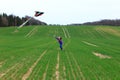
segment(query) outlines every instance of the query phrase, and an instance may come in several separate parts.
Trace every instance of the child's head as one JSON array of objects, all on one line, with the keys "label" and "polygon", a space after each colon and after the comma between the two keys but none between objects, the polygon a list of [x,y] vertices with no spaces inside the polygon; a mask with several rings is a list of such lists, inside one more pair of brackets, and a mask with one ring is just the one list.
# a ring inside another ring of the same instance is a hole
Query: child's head
[{"label": "child's head", "polygon": [[63,37],[60,37],[60,41],[62,38]]},{"label": "child's head", "polygon": [[59,36],[58,39],[62,40],[61,39],[63,38]]}]

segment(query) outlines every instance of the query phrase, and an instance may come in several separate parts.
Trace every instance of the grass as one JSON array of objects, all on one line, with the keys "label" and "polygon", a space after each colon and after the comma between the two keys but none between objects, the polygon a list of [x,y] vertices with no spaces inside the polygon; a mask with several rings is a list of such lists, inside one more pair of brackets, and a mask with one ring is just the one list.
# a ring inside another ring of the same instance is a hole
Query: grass
[{"label": "grass", "polygon": [[[21,28],[18,32],[14,32],[16,28],[12,27],[4,28],[0,28],[0,80],[119,80],[120,78],[119,74],[120,74],[120,43],[120,27],[104,26],[28,26],[30,27],[25,27]],[[62,36],[63,38],[64,45],[63,46],[64,50],[62,52],[59,48],[59,45],[55,38],[55,36]],[[103,55],[106,55],[111,57],[110,59],[104,58],[106,59],[102,59],[97,56],[96,56],[92,53],[95,52],[99,53]],[[97,46],[92,46],[95,45]]]}]

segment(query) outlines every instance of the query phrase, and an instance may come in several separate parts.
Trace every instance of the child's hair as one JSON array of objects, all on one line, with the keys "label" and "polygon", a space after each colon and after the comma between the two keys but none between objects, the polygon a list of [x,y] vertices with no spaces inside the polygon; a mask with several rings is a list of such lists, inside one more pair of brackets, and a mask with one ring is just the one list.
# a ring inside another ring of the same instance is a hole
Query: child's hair
[{"label": "child's hair", "polygon": [[60,37],[60,41],[62,38],[63,37]]}]

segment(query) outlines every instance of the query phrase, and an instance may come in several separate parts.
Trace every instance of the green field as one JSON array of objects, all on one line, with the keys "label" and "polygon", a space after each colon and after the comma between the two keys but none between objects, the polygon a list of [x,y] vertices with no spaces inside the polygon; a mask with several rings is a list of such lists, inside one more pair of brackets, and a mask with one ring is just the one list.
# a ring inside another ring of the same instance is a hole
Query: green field
[{"label": "green field", "polygon": [[[23,27],[17,31],[16,32],[14,27],[2,28],[0,28],[0,80],[120,80],[120,27],[104,26],[30,26],[28,27]],[[56,39],[55,40],[55,36],[62,36],[63,40],[63,46],[64,50],[62,51],[59,49],[59,45]]]}]

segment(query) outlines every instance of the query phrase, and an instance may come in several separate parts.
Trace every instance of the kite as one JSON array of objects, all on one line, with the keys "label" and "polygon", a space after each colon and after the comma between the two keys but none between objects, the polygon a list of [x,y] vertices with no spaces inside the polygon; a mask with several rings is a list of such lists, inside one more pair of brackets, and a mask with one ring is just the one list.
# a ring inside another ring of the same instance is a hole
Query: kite
[{"label": "kite", "polygon": [[45,13],[43,12],[35,11],[35,17],[36,17],[40,16]]},{"label": "kite", "polygon": [[[23,25],[22,23],[18,28],[18,29],[22,27],[33,18],[32,17],[28,18],[24,23],[23,21]],[[44,12],[36,11],[35,10],[35,15],[33,16],[37,17],[42,15],[43,13],[44,15]]]}]

